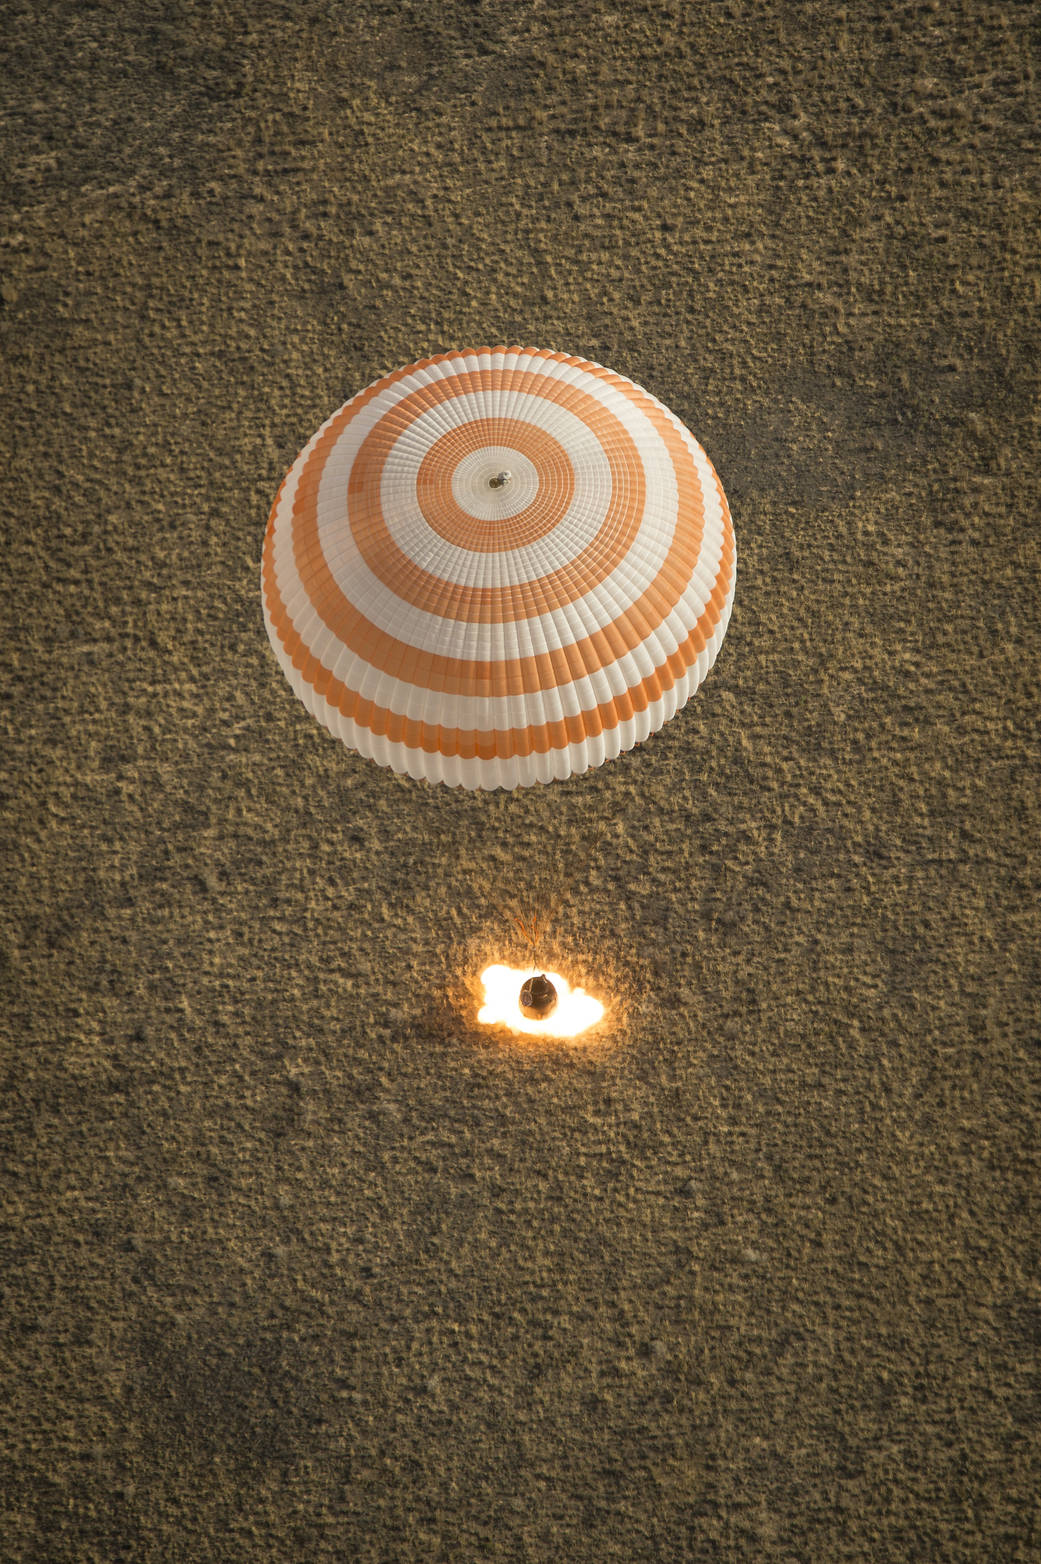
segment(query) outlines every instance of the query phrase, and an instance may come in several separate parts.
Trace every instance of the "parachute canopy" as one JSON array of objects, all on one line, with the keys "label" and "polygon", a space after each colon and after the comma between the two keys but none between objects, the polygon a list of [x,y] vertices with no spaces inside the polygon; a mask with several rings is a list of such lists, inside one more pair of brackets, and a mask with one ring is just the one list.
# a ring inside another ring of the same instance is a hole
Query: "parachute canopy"
[{"label": "parachute canopy", "polygon": [[294,690],[310,711],[351,749],[415,778],[490,790],[565,778],[616,756],[663,726],[695,691],[716,658],[731,613],[736,544],[720,480],[700,445],[673,414],[632,381],[592,362],[545,350],[499,347],[441,354],[379,379],[333,414],[301,452],[283,482],[268,521],[262,568],[264,616],[274,652]]}]

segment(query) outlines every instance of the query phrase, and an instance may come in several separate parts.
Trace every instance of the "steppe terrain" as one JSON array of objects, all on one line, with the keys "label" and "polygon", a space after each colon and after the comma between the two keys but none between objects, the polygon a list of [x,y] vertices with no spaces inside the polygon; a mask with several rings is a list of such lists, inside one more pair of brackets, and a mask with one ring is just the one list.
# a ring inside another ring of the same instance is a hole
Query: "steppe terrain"
[{"label": "steppe terrain", "polygon": [[[4,436],[2,1058],[4,1316],[0,1322],[0,1557],[11,1563],[630,1564],[714,1561],[1014,1564],[1041,1556],[1039,1184],[1039,190],[1041,23],[1027,3],[486,2],[5,0],[2,49],[0,356]],[[502,341],[563,349],[626,373],[674,410],[708,450],[730,498],[739,547],[736,610],[716,667],[689,706],[646,746],[590,775],[518,794],[473,796],[403,780],[344,750],[293,699],[262,628],[258,565],[266,518],[284,471],[327,414],[374,377],[437,350]],[[474,978],[485,961],[523,957],[507,916],[535,884],[554,901],[546,959],[609,1001],[609,1020],[584,1046],[521,1043],[477,1025]]]}]

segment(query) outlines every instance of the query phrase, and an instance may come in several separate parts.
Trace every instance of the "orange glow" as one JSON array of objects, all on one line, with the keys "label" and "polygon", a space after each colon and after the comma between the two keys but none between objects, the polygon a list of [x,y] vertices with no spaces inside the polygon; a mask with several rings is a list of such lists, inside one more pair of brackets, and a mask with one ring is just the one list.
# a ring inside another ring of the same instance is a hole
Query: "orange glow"
[{"label": "orange glow", "polygon": [[525,982],[539,970],[535,968],[513,969],[503,965],[491,965],[481,975],[486,1000],[478,1014],[478,1021],[487,1025],[505,1025],[515,1032],[535,1036],[573,1039],[593,1026],[604,1016],[605,1006],[580,988],[572,989],[565,979],[555,972],[546,971],[545,975],[557,990],[558,1002],[552,1013],[542,1019],[530,1019],[522,1014],[519,1003],[520,992]]}]

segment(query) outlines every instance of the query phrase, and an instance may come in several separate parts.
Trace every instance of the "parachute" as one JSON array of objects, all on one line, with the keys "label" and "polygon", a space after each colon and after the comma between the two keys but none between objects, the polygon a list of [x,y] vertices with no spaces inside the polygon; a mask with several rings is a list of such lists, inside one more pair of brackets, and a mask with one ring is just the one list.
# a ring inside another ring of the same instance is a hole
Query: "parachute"
[{"label": "parachute", "polygon": [[297,458],[280,488],[267,525],[262,564],[263,608],[272,648],[294,691],[312,714],[349,748],[413,778],[476,789],[510,789],[584,772],[639,744],[675,715],[699,686],[716,658],[729,621],[735,587],[735,541],[727,501],[708,456],[683,424],[647,391],[603,366],[560,352],[502,347],[439,354],[374,381],[330,417]]}]

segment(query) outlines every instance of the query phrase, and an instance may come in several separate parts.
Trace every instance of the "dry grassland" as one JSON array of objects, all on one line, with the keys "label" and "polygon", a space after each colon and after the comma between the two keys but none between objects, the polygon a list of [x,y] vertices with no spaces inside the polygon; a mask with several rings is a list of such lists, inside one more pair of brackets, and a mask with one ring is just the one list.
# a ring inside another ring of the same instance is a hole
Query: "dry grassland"
[{"label": "dry grassland", "polygon": [[[587,1564],[693,1561],[1032,1561],[1039,1555],[1038,938],[1039,21],[1031,6],[1007,3],[401,3],[6,0],[0,325],[5,435],[3,1054],[4,1321],[0,1339],[0,1556],[14,1564],[306,1561]],[[567,349],[631,375],[687,421],[718,467],[736,519],[739,578],[734,618],[716,667],[691,705],[647,746],[589,776],[511,796],[473,796],[402,781],[341,749],[296,703],[268,650],[259,607],[259,554],[268,508],[294,454],[332,410],[375,376],[438,349],[501,340]],[[558,902],[549,957],[614,1004],[604,1035],[587,1048],[519,1046],[477,1027],[471,979],[486,958],[521,958],[499,905],[517,903],[531,862]]]}]

